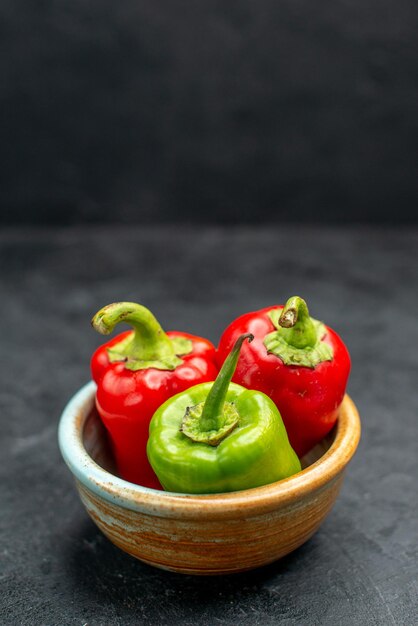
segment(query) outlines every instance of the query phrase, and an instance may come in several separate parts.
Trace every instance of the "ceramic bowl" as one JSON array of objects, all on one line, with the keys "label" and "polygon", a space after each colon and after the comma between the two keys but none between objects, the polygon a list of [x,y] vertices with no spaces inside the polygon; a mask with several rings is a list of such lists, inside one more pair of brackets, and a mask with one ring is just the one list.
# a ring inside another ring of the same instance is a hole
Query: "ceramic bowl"
[{"label": "ceramic bowl", "polygon": [[239,492],[205,496],[193,496],[153,490],[126,482],[116,475],[105,431],[96,412],[94,404],[95,388],[94,383],[89,383],[70,400],[61,417],[59,428],[59,444],[63,457],[74,476],[81,499],[89,515],[106,536],[118,547],[144,562],[165,569],[188,574],[221,574],[248,570],[273,562],[296,549],[314,534],[333,506],[341,487],[345,468],[356,450],[360,436],[360,419],[355,406],[348,396],[344,398],[338,421],[332,432],[302,460],[303,471],[291,477],[269,485]]}]

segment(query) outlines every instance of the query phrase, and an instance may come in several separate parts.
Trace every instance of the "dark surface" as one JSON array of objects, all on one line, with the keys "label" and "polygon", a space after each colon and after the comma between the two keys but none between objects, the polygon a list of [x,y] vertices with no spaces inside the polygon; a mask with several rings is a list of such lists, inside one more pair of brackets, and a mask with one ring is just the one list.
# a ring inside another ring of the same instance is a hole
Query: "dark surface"
[{"label": "dark surface", "polygon": [[126,0],[116,3],[111,0],[5,0],[0,7],[0,111],[0,221],[67,224],[88,221],[150,222],[182,219],[196,221],[306,220],[327,222],[416,220],[418,143],[418,47],[417,43],[418,3],[414,0],[323,0],[242,0],[230,4],[216,0]]},{"label": "dark surface", "polygon": [[[0,593],[0,624],[10,625],[127,626],[141,624],[284,624],[361,626],[406,625],[417,623],[417,529],[418,301],[418,231],[412,231],[273,229],[113,230],[40,232],[4,231],[0,236],[2,299],[0,310],[1,338]],[[89,354],[102,340],[89,326],[90,316],[103,305],[119,299],[136,300],[150,306],[166,328],[179,328],[217,340],[223,328],[239,313],[281,302],[296,293],[306,296],[313,315],[324,320],[344,337],[354,360],[349,390],[362,415],[363,433],[359,449],[348,469],[342,493],[320,531],[295,553],[268,567],[235,576],[203,579],[169,573],[146,566],[114,548],[89,520],[77,496],[71,476],[57,450],[57,422],[66,400],[89,378]]]}]

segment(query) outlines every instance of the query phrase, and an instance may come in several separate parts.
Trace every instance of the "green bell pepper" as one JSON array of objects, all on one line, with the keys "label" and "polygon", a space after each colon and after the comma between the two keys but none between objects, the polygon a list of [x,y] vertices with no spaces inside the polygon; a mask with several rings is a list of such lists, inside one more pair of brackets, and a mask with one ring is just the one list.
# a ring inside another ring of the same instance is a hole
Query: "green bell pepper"
[{"label": "green bell pepper", "polygon": [[173,492],[203,494],[236,491],[269,484],[295,474],[301,470],[300,461],[289,443],[286,431],[279,412],[272,400],[264,393],[248,389],[230,382],[237,364],[242,343],[253,338],[252,334],[244,334],[239,337],[214,382],[199,384],[167,400],[156,412],[151,421],[147,452],[151,466],[165,489]]}]

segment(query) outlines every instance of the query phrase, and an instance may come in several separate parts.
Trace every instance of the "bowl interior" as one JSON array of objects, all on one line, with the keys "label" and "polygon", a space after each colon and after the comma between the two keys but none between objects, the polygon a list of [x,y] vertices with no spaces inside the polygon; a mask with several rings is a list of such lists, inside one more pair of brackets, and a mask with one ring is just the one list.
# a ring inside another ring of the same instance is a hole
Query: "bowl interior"
[{"label": "bowl interior", "polygon": [[[85,421],[83,432],[83,443],[86,450],[90,457],[103,469],[116,476],[119,476],[114,459],[112,451],[111,444],[107,431],[102,423],[94,405]],[[305,469],[317,461],[328,451],[335,439],[336,431],[336,425],[330,433],[308,453],[301,459],[302,468]]]}]

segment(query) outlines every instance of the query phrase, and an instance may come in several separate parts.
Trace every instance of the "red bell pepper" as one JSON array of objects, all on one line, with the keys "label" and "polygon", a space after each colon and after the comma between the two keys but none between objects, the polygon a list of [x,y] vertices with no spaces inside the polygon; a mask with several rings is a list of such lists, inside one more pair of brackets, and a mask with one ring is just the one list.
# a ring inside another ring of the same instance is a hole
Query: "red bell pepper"
[{"label": "red bell pepper", "polygon": [[220,368],[239,335],[251,332],[255,338],[253,342],[243,345],[233,381],[246,387],[264,392],[274,401],[282,416],[290,442],[299,457],[303,456],[330,431],[337,418],[340,405],[344,396],[350,369],[350,359],[348,351],[341,339],[333,330],[310,317],[306,302],[298,297],[291,297],[284,306],[270,307],[240,316],[224,331],[217,352],[218,364]]},{"label": "red bell pepper", "polygon": [[149,310],[139,304],[123,302],[111,304],[101,309],[92,319],[92,326],[101,334],[110,334],[118,322],[127,322],[134,330],[124,332],[97,349],[91,359],[92,376],[97,385],[96,400],[97,409],[110,437],[118,470],[121,477],[131,482],[154,488],[162,488],[147,459],[146,448],[150,420],[158,407],[170,397],[199,383],[214,381],[218,372],[215,362],[215,348],[208,340],[185,333],[175,332],[165,333],[158,322]]}]

